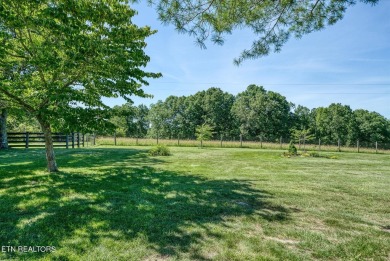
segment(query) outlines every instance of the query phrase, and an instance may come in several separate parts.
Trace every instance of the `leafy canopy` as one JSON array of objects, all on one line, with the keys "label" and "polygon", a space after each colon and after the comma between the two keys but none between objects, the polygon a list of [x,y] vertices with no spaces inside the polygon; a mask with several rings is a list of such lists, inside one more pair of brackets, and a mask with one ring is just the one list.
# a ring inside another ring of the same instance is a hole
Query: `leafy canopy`
[{"label": "leafy canopy", "polygon": [[148,84],[145,78],[154,78],[162,76],[157,73],[146,72],[142,70],[150,60],[143,50],[146,45],[145,38],[156,32],[147,27],[139,28],[130,21],[136,12],[129,7],[128,1],[110,0],[55,0],[51,1],[37,0],[1,0],[0,8],[0,93],[6,96],[13,102],[44,122],[62,129],[85,131],[111,125],[107,120],[109,114],[108,107],[102,102],[102,97],[123,97],[129,101],[132,95],[147,97],[141,87]]},{"label": "leafy canopy", "polygon": [[213,127],[207,124],[202,124],[196,128],[196,134],[197,140],[202,141],[206,141],[211,139],[213,135]]},{"label": "leafy canopy", "polygon": [[236,29],[249,28],[257,37],[252,41],[252,46],[242,52],[240,56],[234,60],[237,65],[248,59],[254,59],[268,55],[271,51],[278,52],[291,35],[299,38],[308,33],[322,29],[328,25],[332,25],[342,19],[347,8],[353,5],[358,1],[374,5],[380,0],[265,0],[261,1],[253,0],[148,0],[150,4],[155,5],[161,20],[165,23],[173,24],[180,32],[188,33],[196,37],[197,42],[201,47],[205,47],[205,41],[210,38],[214,43],[223,44],[225,35],[230,34]]}]

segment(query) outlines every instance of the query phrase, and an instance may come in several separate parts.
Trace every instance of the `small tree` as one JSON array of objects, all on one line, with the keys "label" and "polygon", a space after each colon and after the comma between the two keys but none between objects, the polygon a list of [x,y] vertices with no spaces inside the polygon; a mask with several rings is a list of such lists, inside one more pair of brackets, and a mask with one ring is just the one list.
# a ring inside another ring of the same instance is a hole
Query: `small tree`
[{"label": "small tree", "polygon": [[300,150],[301,140],[303,144],[303,148],[305,152],[305,149],[306,141],[310,141],[314,139],[315,138],[314,134],[310,134],[311,130],[309,129],[298,130],[294,129],[292,135],[293,133],[293,138],[299,142],[299,148]]},{"label": "small tree", "polygon": [[207,124],[202,124],[196,128],[196,133],[197,141],[198,139],[201,143],[201,149],[203,146],[203,140],[205,140],[206,141],[211,139],[213,135],[213,127]]}]

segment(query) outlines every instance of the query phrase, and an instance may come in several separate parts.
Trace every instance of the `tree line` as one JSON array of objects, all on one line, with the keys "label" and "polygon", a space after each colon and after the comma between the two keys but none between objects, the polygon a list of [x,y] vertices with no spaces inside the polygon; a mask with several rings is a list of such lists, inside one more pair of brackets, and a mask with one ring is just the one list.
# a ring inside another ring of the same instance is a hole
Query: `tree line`
[{"label": "tree line", "polygon": [[279,93],[265,90],[262,86],[249,85],[246,90],[235,96],[220,89],[213,87],[189,96],[171,96],[148,107],[144,105],[135,106],[131,103],[113,107],[114,114],[110,121],[116,125],[116,135],[126,137],[147,137],[171,139],[196,139],[196,128],[204,124],[209,125],[213,131],[213,139],[235,140],[241,137],[246,140],[279,141],[280,137],[297,140],[301,139],[317,141],[321,139],[321,144],[335,144],[339,142],[343,145],[353,145],[358,140],[362,143],[390,143],[390,120],[376,112],[372,112],[362,109],[352,110],[350,106],[334,103],[326,107],[320,107],[312,109],[299,105],[296,106]]},{"label": "tree line", "polygon": [[[212,139],[237,140],[241,137],[245,140],[279,142],[281,137],[285,140],[304,140],[308,142],[321,140],[321,144],[330,144],[353,145],[358,141],[362,143],[390,143],[390,120],[376,112],[372,112],[362,109],[352,110],[350,106],[334,103],[326,107],[320,107],[312,109],[289,102],[287,98],[276,92],[268,91],[261,86],[252,84],[236,96],[215,87],[187,96],[170,96],[163,101],[161,100],[149,106],[143,104],[135,106],[131,101],[119,106],[114,106],[108,118],[113,127],[103,130],[96,130],[97,135],[111,135],[115,133],[118,137],[177,139],[196,139],[196,129],[204,124],[212,128]],[[14,131],[39,131],[40,127],[38,122],[19,110],[13,109],[8,112],[8,129]],[[55,131],[64,131],[59,128]]]}]

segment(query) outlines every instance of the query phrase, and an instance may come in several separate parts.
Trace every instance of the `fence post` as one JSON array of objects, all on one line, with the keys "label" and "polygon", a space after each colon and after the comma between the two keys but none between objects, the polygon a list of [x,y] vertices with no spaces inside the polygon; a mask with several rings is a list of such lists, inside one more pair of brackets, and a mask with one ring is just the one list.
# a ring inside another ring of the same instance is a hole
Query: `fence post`
[{"label": "fence post", "polygon": [[75,139],[74,132],[72,132],[71,135],[72,145],[72,149],[74,149],[74,147],[75,143],[74,145]]},{"label": "fence post", "polygon": [[260,137],[260,148],[262,149],[263,148],[262,144],[263,140],[262,139],[262,134]]},{"label": "fence post", "polygon": [[86,135],[82,134],[82,147],[86,146],[85,145],[84,142],[85,144],[85,136]]},{"label": "fence post", "polygon": [[95,146],[96,142],[96,137],[94,132],[93,134],[93,146]]},{"label": "fence post", "polygon": [[25,135],[25,148],[28,149],[29,147],[29,132],[26,132]]},{"label": "fence post", "polygon": [[221,133],[220,142],[220,146],[222,149],[223,136]]},{"label": "fence post", "polygon": [[378,151],[378,142],[376,141],[375,146],[376,154]]},{"label": "fence post", "polygon": [[69,136],[67,133],[65,139],[66,145],[66,149],[69,149]]},{"label": "fence post", "polygon": [[242,134],[240,134],[240,146],[242,149]]},{"label": "fence post", "polygon": [[78,131],[77,136],[77,147],[80,148],[80,134]]},{"label": "fence post", "polygon": [[357,151],[359,154],[359,140],[357,140]]},{"label": "fence post", "polygon": [[117,143],[116,132],[114,132],[114,144],[116,147]]}]

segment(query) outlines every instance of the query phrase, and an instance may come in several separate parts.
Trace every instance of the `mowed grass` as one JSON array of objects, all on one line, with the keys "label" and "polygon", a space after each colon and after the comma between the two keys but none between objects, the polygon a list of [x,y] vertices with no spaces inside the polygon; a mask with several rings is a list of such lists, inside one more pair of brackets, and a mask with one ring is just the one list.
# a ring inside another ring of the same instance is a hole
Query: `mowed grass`
[{"label": "mowed grass", "polygon": [[[210,141],[203,141],[203,147],[220,148],[243,148],[262,149],[281,150],[279,149],[287,150],[289,146],[289,142],[284,139],[282,143],[276,142],[244,141],[241,143],[239,140],[233,141],[208,140]],[[150,138],[144,138],[140,139],[124,137],[97,137],[94,142],[100,146],[112,146],[116,145],[121,146],[153,146],[157,145],[157,140]],[[390,150],[383,148],[388,145],[378,143],[378,147],[376,148],[374,142],[368,147],[359,147],[359,149],[354,145],[340,147],[340,151],[345,152],[377,153],[383,154],[388,153],[390,154]],[[311,144],[302,145],[295,144],[300,151],[309,150],[307,151],[330,152],[339,152],[339,149],[337,145],[328,145],[311,143]],[[192,147],[200,147],[200,141],[194,140],[159,139],[158,144],[169,146]],[[87,135],[85,145],[90,146],[93,142],[93,138]]]},{"label": "mowed grass", "polygon": [[[152,157],[147,154],[149,147],[112,147],[57,150],[57,160],[62,172],[54,174],[45,173],[44,149],[0,151],[0,246],[54,246],[57,251],[49,253],[0,252],[0,259],[31,260],[390,260],[390,154],[322,153],[329,158],[298,157],[286,158],[281,156],[283,151],[269,150],[171,147],[172,157]],[[334,154],[338,159],[329,159]]]}]

